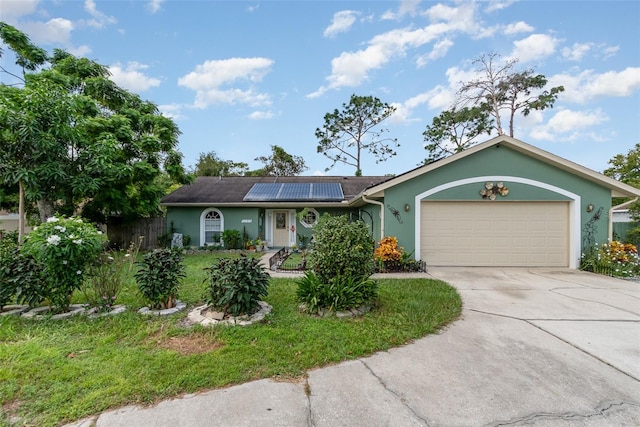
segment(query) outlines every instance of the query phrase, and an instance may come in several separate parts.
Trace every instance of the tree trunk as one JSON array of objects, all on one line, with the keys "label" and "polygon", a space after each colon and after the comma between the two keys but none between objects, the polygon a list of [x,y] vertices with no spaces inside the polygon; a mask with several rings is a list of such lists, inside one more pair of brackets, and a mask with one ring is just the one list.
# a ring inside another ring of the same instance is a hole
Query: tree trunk
[{"label": "tree trunk", "polygon": [[26,218],[25,218],[24,195],[24,189],[22,181],[19,181],[19,209],[18,232],[18,243],[20,244],[22,243],[25,231],[25,222]]},{"label": "tree trunk", "polygon": [[41,199],[37,201],[38,208],[41,222],[46,222],[48,218],[54,216],[55,210],[52,202],[45,199]]}]

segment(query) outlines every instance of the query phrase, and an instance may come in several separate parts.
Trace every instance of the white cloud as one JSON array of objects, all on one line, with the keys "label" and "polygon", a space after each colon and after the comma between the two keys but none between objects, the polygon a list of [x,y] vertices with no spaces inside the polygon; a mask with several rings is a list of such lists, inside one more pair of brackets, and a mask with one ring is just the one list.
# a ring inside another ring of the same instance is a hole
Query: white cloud
[{"label": "white cloud", "polygon": [[592,49],[593,45],[592,43],[575,43],[570,47],[566,47],[562,49],[562,56],[566,59],[572,61],[579,61]]},{"label": "white cloud", "polygon": [[162,4],[166,0],[152,0],[148,2],[146,7],[149,12],[153,14],[154,14],[161,10],[162,8]]},{"label": "white cloud", "polygon": [[197,66],[195,70],[180,78],[178,84],[196,91],[195,107],[204,108],[211,104],[218,103],[232,104],[237,103],[243,103],[254,106],[267,105],[271,104],[270,95],[257,92],[251,88],[245,90],[236,88],[222,89],[223,86],[247,82],[251,84],[260,82],[265,75],[271,71],[271,67],[274,61],[267,58],[253,57],[255,58],[233,58],[222,60],[211,60]]},{"label": "white cloud", "polygon": [[451,39],[446,38],[446,39],[441,40],[434,44],[432,50],[428,54],[421,56],[416,60],[416,64],[418,68],[422,68],[424,66],[428,63],[436,59],[444,57],[451,47],[453,47],[454,43]]},{"label": "white cloud", "polygon": [[85,0],[84,7],[86,12],[90,14],[93,19],[81,21],[85,24],[89,26],[94,28],[101,29],[108,25],[117,23],[116,17],[109,16],[99,11],[97,8],[94,0]]},{"label": "white cloud", "polygon": [[424,121],[422,118],[412,117],[415,110],[419,107],[426,105],[429,110],[441,111],[447,109],[453,104],[455,97],[455,91],[449,88],[440,85],[427,92],[422,93],[408,99],[401,103],[391,103],[397,109],[389,119],[390,123],[397,124],[407,124],[418,121]]},{"label": "white cloud", "polygon": [[509,24],[504,27],[504,34],[508,35],[512,35],[525,32],[530,32],[534,31],[534,27],[522,21],[520,21],[515,23]]},{"label": "white cloud", "polygon": [[270,119],[274,117],[274,113],[270,111],[253,111],[249,116],[250,119],[255,120],[259,120]]},{"label": "white cloud", "polygon": [[28,0],[14,1],[0,0],[1,20],[13,25],[15,24],[20,17],[28,15],[36,11],[39,0]]},{"label": "white cloud", "polygon": [[527,62],[536,60],[547,57],[555,52],[557,43],[560,41],[549,35],[543,34],[533,34],[524,39],[513,42],[514,48],[511,54],[506,59],[517,58],[522,62]]},{"label": "white cloud", "polygon": [[381,19],[384,20],[396,20],[400,19],[406,15],[414,16],[417,12],[417,8],[421,0],[401,0],[397,11],[388,10],[382,14]]},{"label": "white cloud", "polygon": [[557,112],[552,116],[546,124],[535,127],[529,133],[533,139],[542,140],[560,140],[571,141],[588,137],[591,139],[598,137],[592,132],[585,132],[590,128],[600,125],[610,119],[601,109],[589,111],[576,111],[565,109]]},{"label": "white cloud", "polygon": [[355,22],[356,18],[359,14],[357,11],[347,10],[335,12],[332,22],[324,31],[323,34],[324,37],[335,37],[339,33],[348,31]]},{"label": "white cloud", "polygon": [[72,47],[67,47],[66,50],[69,53],[77,57],[84,57],[88,54],[92,52],[92,50],[89,46],[85,45],[80,45],[82,46]]},{"label": "white cloud", "polygon": [[42,44],[59,43],[64,45],[68,45],[70,40],[71,34],[75,27],[73,22],[67,19],[61,18],[53,18],[46,22],[28,22],[21,25],[22,30],[26,33],[35,44]]},{"label": "white cloud", "polygon": [[331,61],[332,69],[331,75],[326,78],[327,84],[321,87],[316,91],[306,96],[310,98],[317,98],[329,90],[345,87],[354,87],[359,85],[368,78],[369,72],[382,67],[392,60],[406,55],[407,50],[417,48],[451,33],[460,32],[472,34],[476,31],[478,26],[475,21],[475,5],[471,3],[463,3],[456,7],[437,5],[431,7],[426,13],[430,20],[437,22],[415,30],[406,28],[393,30],[373,37],[366,48],[355,52],[345,52]]},{"label": "white cloud", "polygon": [[513,0],[490,0],[488,5],[485,9],[486,12],[491,12],[504,9],[508,7],[516,1]]},{"label": "white cloud", "polygon": [[564,92],[560,94],[562,101],[566,102],[585,103],[597,97],[623,97],[632,95],[632,93],[640,88],[640,67],[629,67],[621,71],[609,71],[604,73],[598,74],[591,70],[585,70],[575,75],[567,74],[559,74],[549,77],[549,87],[553,87],[561,85],[565,88]]},{"label": "white cloud", "polygon": [[147,65],[142,64],[135,62],[129,62],[124,68],[119,62],[109,67],[109,71],[112,73],[110,79],[120,86],[126,89],[136,93],[144,91],[150,88],[159,86],[161,82],[159,79],[147,76],[141,71],[147,69]]},{"label": "white cloud", "polygon": [[162,105],[159,105],[158,108],[162,115],[169,118],[177,120],[186,118],[182,113],[183,106],[178,104],[166,104]]}]

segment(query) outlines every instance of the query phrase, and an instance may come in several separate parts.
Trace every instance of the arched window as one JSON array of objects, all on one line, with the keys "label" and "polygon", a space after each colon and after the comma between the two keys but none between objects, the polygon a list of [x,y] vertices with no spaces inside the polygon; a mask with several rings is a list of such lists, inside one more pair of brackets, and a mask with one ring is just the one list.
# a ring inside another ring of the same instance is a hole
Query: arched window
[{"label": "arched window", "polygon": [[201,246],[210,245],[222,245],[222,233],[224,230],[224,226],[223,215],[219,210],[212,208],[203,211],[201,216],[200,227]]}]

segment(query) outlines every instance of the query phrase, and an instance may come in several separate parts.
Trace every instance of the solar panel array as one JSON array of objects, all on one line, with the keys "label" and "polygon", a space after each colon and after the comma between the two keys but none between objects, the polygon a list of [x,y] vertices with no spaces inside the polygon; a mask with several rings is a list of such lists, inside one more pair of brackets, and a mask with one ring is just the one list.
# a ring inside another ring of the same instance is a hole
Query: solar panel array
[{"label": "solar panel array", "polygon": [[243,199],[245,201],[342,201],[344,197],[341,185],[338,183],[255,183]]}]

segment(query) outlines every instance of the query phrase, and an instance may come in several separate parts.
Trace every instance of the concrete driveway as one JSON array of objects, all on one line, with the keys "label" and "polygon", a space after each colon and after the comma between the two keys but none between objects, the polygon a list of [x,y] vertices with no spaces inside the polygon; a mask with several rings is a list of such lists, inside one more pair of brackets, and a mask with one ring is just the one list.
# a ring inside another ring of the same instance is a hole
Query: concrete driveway
[{"label": "concrete driveway", "polygon": [[163,402],[151,408],[127,407],[105,413],[91,420],[99,426],[197,426],[204,425],[249,426],[502,426],[510,425],[561,426],[640,426],[640,284],[567,269],[440,268],[431,268],[427,276],[447,281],[458,289],[464,301],[463,317],[436,335],[426,337],[406,346],[365,358],[311,371],[303,383],[286,383],[263,380]]}]

